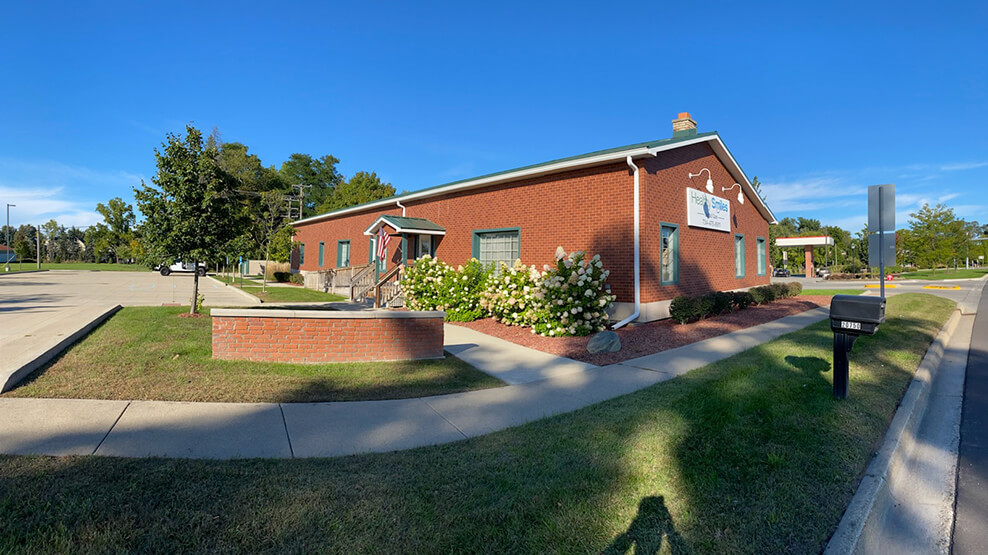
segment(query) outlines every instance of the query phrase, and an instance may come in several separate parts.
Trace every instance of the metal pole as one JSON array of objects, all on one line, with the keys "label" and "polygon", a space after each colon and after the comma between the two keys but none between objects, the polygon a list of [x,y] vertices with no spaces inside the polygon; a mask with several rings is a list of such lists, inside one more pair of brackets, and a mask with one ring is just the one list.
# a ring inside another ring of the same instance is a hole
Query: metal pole
[{"label": "metal pole", "polygon": [[6,267],[5,271],[8,272],[10,271],[10,252],[9,229],[9,208],[14,205],[7,203],[6,205],[6,209],[5,246],[7,250],[6,253]]},{"label": "metal pole", "polygon": [[882,190],[880,187],[878,197],[879,211],[879,252],[880,274],[880,282],[881,298],[885,299],[885,285],[884,262],[884,240],[883,217]]},{"label": "metal pole", "polygon": [[849,370],[848,353],[853,342],[847,334],[841,333],[835,333],[833,345],[833,395],[835,399],[845,399],[848,394]]},{"label": "metal pole", "polygon": [[36,229],[36,241],[37,245],[36,252],[36,257],[37,269],[40,270],[41,268],[41,259],[40,240],[41,236],[40,227],[39,225]]}]

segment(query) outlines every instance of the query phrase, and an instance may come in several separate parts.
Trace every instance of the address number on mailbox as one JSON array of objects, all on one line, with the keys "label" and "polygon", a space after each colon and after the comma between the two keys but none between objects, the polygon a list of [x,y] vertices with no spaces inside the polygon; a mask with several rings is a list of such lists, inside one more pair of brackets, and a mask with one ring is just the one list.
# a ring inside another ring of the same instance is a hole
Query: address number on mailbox
[{"label": "address number on mailbox", "polygon": [[861,322],[844,321],[840,321],[840,327],[844,329],[861,330]]}]

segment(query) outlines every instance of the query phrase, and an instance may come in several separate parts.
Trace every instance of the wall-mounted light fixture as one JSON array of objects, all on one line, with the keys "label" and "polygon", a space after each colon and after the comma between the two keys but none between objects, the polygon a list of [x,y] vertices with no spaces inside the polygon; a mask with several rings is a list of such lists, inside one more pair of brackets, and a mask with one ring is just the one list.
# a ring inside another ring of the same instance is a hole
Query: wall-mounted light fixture
[{"label": "wall-mounted light fixture", "polygon": [[694,177],[700,176],[705,170],[708,174],[708,178],[706,182],[706,190],[710,193],[714,193],[714,188],[709,168],[703,168],[695,174],[689,172],[689,178],[691,179]]},{"label": "wall-mounted light fixture", "polygon": [[722,192],[733,190],[736,186],[740,189],[737,197],[738,202],[743,205],[744,203],[744,199],[743,192],[739,183],[735,183],[735,184],[728,188],[722,188]]}]

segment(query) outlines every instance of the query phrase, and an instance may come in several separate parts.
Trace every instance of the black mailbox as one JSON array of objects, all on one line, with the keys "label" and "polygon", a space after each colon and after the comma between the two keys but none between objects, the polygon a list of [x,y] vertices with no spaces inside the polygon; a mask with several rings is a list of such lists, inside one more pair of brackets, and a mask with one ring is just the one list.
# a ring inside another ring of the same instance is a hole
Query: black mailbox
[{"label": "black mailbox", "polygon": [[880,297],[869,297],[849,295],[835,295],[831,300],[830,315],[831,328],[833,332],[857,336],[862,335],[874,335],[878,330],[879,325],[885,322],[885,299]]},{"label": "black mailbox", "polygon": [[881,324],[885,322],[885,297],[866,297],[850,295],[835,295],[831,300],[830,315],[831,328],[834,333],[833,356],[834,371],[833,384],[834,397],[840,399],[846,398],[848,393],[849,373],[848,355],[856,338],[862,335],[874,335]]}]

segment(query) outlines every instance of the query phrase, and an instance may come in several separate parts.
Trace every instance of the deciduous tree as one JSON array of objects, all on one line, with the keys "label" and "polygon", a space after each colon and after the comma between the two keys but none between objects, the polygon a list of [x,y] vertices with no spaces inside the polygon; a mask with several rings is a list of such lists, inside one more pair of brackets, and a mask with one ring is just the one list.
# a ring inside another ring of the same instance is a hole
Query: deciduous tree
[{"label": "deciduous tree", "polygon": [[[154,149],[158,172],[152,179],[154,186],[144,184],[134,192],[138,207],[145,216],[141,229],[147,254],[157,263],[171,263],[178,259],[189,262],[197,263],[218,260],[223,247],[237,234],[234,224],[235,204],[232,200],[234,181],[217,163],[218,153],[214,147],[205,146],[201,132],[189,124],[185,137],[169,133],[161,151]],[[198,272],[195,272],[190,314],[196,312],[198,293]]]}]

